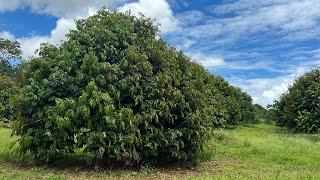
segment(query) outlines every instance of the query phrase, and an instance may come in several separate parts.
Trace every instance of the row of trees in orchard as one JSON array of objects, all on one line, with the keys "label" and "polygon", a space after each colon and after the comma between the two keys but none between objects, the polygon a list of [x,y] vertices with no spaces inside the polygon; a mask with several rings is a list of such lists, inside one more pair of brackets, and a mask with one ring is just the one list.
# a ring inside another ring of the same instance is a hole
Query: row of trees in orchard
[{"label": "row of trees in orchard", "polygon": [[273,118],[279,126],[287,127],[296,131],[300,132],[313,133],[320,132],[320,68],[318,68],[313,70],[298,78],[294,83],[288,90],[288,91],[281,96],[280,100],[276,101],[271,110],[274,111]]},{"label": "row of trees in orchard", "polygon": [[[19,78],[18,89],[11,88],[15,83],[0,87],[14,91],[13,96],[6,96],[0,101],[5,108],[7,103],[10,110],[9,114],[13,122],[14,133],[19,136],[19,152],[34,160],[49,161],[55,160],[78,149],[82,149],[90,163],[103,160],[129,163],[160,162],[170,162],[180,160],[191,160],[203,146],[212,128],[235,124],[255,118],[251,97],[239,89],[228,84],[224,79],[213,75],[199,65],[158,37],[158,29],[151,20],[142,16],[136,17],[126,13],[110,12],[102,10],[87,19],[76,21],[76,30],[71,30],[67,36],[67,40],[58,46],[43,43],[39,51],[39,56],[20,64],[16,78]],[[16,82],[6,75],[7,82]],[[5,118],[10,117],[2,113]]]}]

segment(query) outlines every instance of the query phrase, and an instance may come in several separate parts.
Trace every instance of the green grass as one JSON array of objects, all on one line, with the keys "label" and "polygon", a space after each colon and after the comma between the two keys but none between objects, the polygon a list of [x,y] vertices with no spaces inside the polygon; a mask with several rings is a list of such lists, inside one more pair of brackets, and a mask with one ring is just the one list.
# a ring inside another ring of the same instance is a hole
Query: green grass
[{"label": "green grass", "polygon": [[[271,125],[261,124],[259,125],[244,125],[233,130],[227,130],[215,131],[212,141],[208,145],[207,152],[213,153],[215,157],[213,160],[217,166],[218,173],[213,176],[223,179],[225,178],[258,179],[320,179],[320,135],[293,134],[285,130]],[[212,175],[208,174],[200,177],[211,177]]]},{"label": "green grass", "polygon": [[208,143],[204,152],[200,154],[200,158],[204,160],[196,166],[187,168],[180,166],[167,167],[163,168],[155,168],[145,167],[138,171],[134,170],[108,169],[98,168],[92,169],[81,166],[68,166],[60,165],[53,167],[43,167],[28,165],[24,165],[20,162],[18,157],[10,153],[9,146],[16,138],[10,137],[11,131],[5,128],[0,128],[0,179],[320,179],[320,135],[293,134],[286,130],[272,125],[260,124],[255,125],[243,125],[234,129],[218,130],[214,131],[212,138]]},{"label": "green grass", "polygon": [[12,152],[11,147],[14,145],[17,138],[15,137],[11,137],[11,130],[5,127],[0,125],[0,165],[1,167],[1,163],[12,162],[18,161],[20,160],[16,154]]}]

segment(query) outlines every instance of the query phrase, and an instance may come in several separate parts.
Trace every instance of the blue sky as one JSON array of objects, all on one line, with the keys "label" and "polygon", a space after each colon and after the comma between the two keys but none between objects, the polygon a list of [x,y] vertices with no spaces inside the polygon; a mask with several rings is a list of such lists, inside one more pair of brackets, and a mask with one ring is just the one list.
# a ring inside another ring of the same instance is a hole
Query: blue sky
[{"label": "blue sky", "polygon": [[85,18],[93,14],[103,6],[113,10],[125,11],[130,10],[134,14],[141,12],[154,19],[160,24],[161,36],[170,43],[187,54],[195,61],[200,63],[213,73],[222,76],[234,85],[238,86],[252,95],[255,102],[264,105],[272,103],[281,93],[285,92],[294,79],[309,70],[316,67],[320,64],[320,0],[219,0],[215,1],[209,0],[192,0],[188,1],[176,0],[141,0],[137,1],[127,0],[43,0],[0,0],[0,36],[17,40],[21,43],[24,52],[23,57],[35,56],[34,52],[42,42],[58,44],[65,39],[65,34],[74,27],[74,19]]}]

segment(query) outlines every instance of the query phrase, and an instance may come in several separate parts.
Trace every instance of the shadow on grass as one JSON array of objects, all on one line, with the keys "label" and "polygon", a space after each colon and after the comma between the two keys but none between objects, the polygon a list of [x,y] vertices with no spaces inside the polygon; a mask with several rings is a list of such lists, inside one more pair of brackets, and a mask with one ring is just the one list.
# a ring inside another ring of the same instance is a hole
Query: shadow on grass
[{"label": "shadow on grass", "polygon": [[180,174],[186,174],[197,171],[197,165],[193,165],[189,163],[177,163],[164,165],[162,164],[154,164],[150,165],[146,164],[139,166],[133,166],[122,164],[109,164],[111,163],[105,164],[102,162],[98,163],[93,166],[87,164],[85,159],[72,157],[72,158],[68,157],[57,161],[53,163],[49,164],[32,164],[19,162],[17,163],[12,163],[9,165],[15,169],[26,171],[33,171],[35,170],[39,172],[44,173],[63,174],[67,176],[77,177],[79,175],[85,175],[85,177],[97,176],[102,177],[122,177],[133,177],[137,176],[141,177],[156,176],[156,177],[160,174],[173,174],[171,175]]},{"label": "shadow on grass", "polygon": [[4,165],[18,170],[25,171],[34,171],[32,170],[40,171],[43,173],[50,173],[59,174],[64,173],[72,175],[81,174],[96,175],[98,174],[115,176],[125,174],[131,176],[135,176],[135,174],[144,175],[155,175],[159,172],[173,173],[178,171],[187,172],[194,171],[197,167],[199,162],[201,162],[208,158],[212,158],[210,154],[199,153],[197,157],[197,161],[179,162],[168,164],[158,163],[130,164],[108,161],[100,161],[95,163],[91,165],[87,163],[87,157],[83,154],[79,153],[67,155],[55,161],[47,163],[35,163],[19,156],[19,155],[15,153],[9,153],[4,155],[8,158],[5,162],[0,162],[0,167]]},{"label": "shadow on grass", "polygon": [[203,155],[197,155],[197,160],[193,161],[183,162],[179,162],[168,164],[159,163],[137,164],[121,163],[113,161],[101,161],[97,162],[92,165],[88,164],[87,157],[84,153],[79,150],[72,154],[66,155],[53,162],[47,163],[34,163],[27,159],[20,156],[17,151],[18,143],[11,149],[12,144],[18,139],[16,137],[12,137],[10,128],[7,128],[11,125],[5,125],[1,124],[0,131],[0,166],[5,164],[10,165],[14,168],[23,169],[25,170],[37,168],[43,169],[47,171],[59,172],[63,171],[72,172],[76,171],[77,172],[82,171],[87,172],[102,171],[106,172],[115,171],[140,171],[148,173],[154,172],[156,170],[166,169],[177,170],[189,170],[194,168],[200,160]]}]

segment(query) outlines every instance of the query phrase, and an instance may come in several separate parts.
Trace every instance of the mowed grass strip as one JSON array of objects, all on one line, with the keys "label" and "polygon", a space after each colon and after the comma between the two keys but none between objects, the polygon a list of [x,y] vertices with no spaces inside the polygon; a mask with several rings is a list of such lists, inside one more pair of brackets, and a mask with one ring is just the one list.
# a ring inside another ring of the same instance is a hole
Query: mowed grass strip
[{"label": "mowed grass strip", "polygon": [[295,134],[273,125],[258,124],[256,125],[243,125],[233,129],[215,130],[211,140],[207,143],[206,150],[198,156],[202,161],[197,166],[189,167],[176,166],[160,168],[144,167],[140,170],[120,169],[109,169],[105,170],[102,168],[90,169],[74,166],[65,168],[50,168],[28,165],[23,165],[19,162],[19,158],[9,150],[10,145],[17,139],[10,136],[11,132],[8,128],[0,128],[0,179],[100,179],[203,179],[273,179],[320,179],[320,134],[315,134],[311,135],[305,134]]}]

